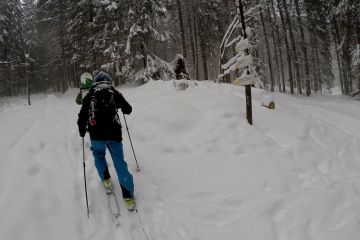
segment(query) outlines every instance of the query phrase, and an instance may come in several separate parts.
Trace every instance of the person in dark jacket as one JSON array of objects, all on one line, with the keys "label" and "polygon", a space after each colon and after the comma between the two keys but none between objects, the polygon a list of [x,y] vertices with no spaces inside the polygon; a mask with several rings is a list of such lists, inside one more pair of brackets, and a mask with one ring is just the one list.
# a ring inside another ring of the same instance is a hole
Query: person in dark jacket
[{"label": "person in dark jacket", "polygon": [[106,190],[110,192],[113,191],[110,175],[107,170],[108,166],[105,157],[106,148],[108,148],[114,164],[123,195],[125,201],[129,210],[133,210],[135,205],[134,196],[134,189],[133,176],[129,171],[126,163],[124,159],[122,140],[121,124],[119,122],[117,112],[115,111],[111,114],[101,114],[99,111],[96,116],[96,124],[90,120],[92,99],[95,95],[95,90],[103,88],[108,88],[113,94],[113,103],[117,109],[121,109],[124,114],[130,114],[132,111],[132,107],[125,99],[122,94],[117,91],[114,87],[110,85],[111,78],[107,73],[100,71],[94,78],[94,84],[90,89],[88,94],[84,97],[81,109],[78,116],[78,125],[80,136],[84,137],[88,129],[91,141],[91,147],[96,167],[100,178]]},{"label": "person in dark jacket", "polygon": [[183,79],[191,80],[190,79],[189,75],[186,69],[185,61],[182,55],[177,55],[178,61],[177,59],[176,66],[176,67],[174,71],[176,75],[176,79],[178,80]]}]

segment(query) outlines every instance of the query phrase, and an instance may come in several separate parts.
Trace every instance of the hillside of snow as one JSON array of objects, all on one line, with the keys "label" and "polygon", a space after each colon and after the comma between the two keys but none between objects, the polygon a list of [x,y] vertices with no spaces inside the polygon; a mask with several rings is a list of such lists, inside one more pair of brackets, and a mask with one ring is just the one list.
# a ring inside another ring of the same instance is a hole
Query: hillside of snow
[{"label": "hillside of snow", "polygon": [[[121,240],[294,240],[358,240],[360,235],[360,102],[350,100],[340,96],[292,96],[253,89],[253,127],[245,121],[245,103],[244,88],[230,85],[221,85],[210,82],[200,82],[198,86],[180,92],[174,89],[173,82],[152,81],[143,86],[135,88],[119,89],[133,107],[133,113],[126,118],[139,163],[142,172],[135,172],[136,167],[125,126],[123,130],[125,157],[134,176],[136,196],[141,225],[137,213],[128,213],[121,200],[121,226],[115,226],[108,211],[105,194],[96,172],[91,154],[88,134],[86,138],[86,170],[90,211],[89,220],[86,213],[82,158],[82,143],[78,133],[76,122],[79,106],[75,104],[76,90],[71,90],[60,96],[33,96],[32,106],[25,106],[26,101],[21,99],[1,105],[0,113],[0,240]],[[270,110],[261,106],[263,100],[270,97],[275,100],[276,110]],[[110,157],[107,153],[110,170],[114,180],[116,175]],[[120,188],[116,184],[117,194],[120,198]]]}]

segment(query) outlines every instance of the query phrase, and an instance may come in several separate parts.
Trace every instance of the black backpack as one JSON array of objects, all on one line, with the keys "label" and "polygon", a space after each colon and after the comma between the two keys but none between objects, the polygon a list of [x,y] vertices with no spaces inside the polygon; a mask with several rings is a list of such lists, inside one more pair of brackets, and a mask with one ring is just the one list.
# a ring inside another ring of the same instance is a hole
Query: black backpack
[{"label": "black backpack", "polygon": [[113,121],[117,121],[117,109],[114,98],[114,89],[109,82],[105,81],[103,82],[99,82],[94,84],[89,93],[90,95],[90,101],[89,120],[89,124],[93,126],[96,125],[101,125],[113,122]]}]

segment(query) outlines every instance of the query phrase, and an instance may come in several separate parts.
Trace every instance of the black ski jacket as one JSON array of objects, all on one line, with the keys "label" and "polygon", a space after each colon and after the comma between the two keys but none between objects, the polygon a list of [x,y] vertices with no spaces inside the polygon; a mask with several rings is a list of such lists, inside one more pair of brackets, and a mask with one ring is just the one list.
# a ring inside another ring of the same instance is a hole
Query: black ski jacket
[{"label": "black ski jacket", "polygon": [[[91,96],[91,91],[84,97],[81,109],[78,115],[78,124],[80,135],[84,136],[87,128],[92,140],[110,140],[122,142],[122,138],[121,125],[119,121],[112,121],[111,123],[103,124],[98,123],[93,126],[89,124],[89,119]],[[112,87],[114,92],[114,99],[116,107],[121,110],[124,114],[129,114],[132,112],[132,108],[130,104],[126,101],[122,94],[118,92],[115,88]]]}]

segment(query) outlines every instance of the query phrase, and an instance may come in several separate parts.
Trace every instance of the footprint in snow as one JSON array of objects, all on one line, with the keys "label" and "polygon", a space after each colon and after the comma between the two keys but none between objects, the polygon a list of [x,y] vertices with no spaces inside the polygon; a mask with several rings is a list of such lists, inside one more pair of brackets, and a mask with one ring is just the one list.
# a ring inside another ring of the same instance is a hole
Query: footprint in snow
[{"label": "footprint in snow", "polygon": [[31,166],[27,171],[28,176],[33,177],[37,175],[38,175],[39,171],[40,173],[40,168],[37,166]]},{"label": "footprint in snow", "polygon": [[162,147],[162,152],[167,153],[173,153],[174,151],[175,150],[171,147],[164,147],[163,149]]}]

